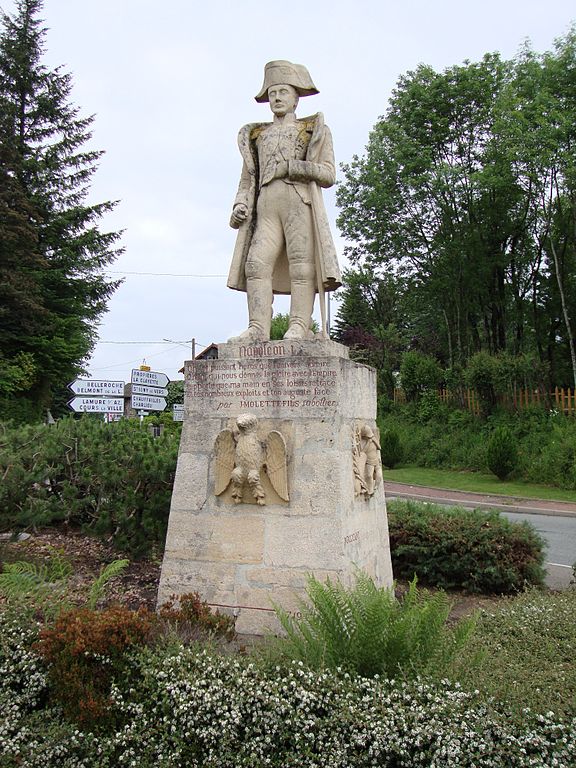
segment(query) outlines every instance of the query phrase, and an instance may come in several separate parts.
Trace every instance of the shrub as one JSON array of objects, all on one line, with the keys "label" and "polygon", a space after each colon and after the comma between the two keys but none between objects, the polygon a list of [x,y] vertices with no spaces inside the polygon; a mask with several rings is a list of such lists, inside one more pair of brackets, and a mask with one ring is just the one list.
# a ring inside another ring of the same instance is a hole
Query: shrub
[{"label": "shrub", "polygon": [[379,421],[379,426],[382,434],[386,430],[392,430],[398,433],[402,449],[402,462],[426,467],[465,468],[480,470],[485,468],[485,441],[481,429],[481,423],[476,419],[464,415],[461,419],[458,415],[452,423],[449,415],[463,412],[451,411],[440,429],[436,421],[422,423],[403,410],[400,414],[396,408],[395,413]]},{"label": "shrub", "polygon": [[478,419],[465,410],[447,409],[440,429],[436,421],[422,422],[418,420],[418,403],[405,406],[395,406],[391,413],[378,420],[381,433],[388,429],[398,432],[403,450],[402,463],[420,466],[479,471],[486,471],[486,450],[490,434],[496,427],[504,427],[510,431],[516,440],[518,451],[518,460],[514,476],[524,481],[570,489],[576,489],[576,420],[554,413],[544,413],[542,409],[533,408],[516,414],[505,411],[497,411],[485,421]]},{"label": "shrub", "polygon": [[441,675],[467,643],[473,628],[473,621],[462,622],[453,630],[445,626],[451,606],[444,593],[429,594],[419,591],[414,578],[403,600],[399,601],[391,589],[377,587],[368,575],[358,572],[354,587],[347,589],[337,581],[321,583],[311,576],[308,581],[307,592],[308,601],[301,601],[300,618],[294,618],[279,607],[274,607],[287,637],[278,639],[277,648],[281,654],[291,659],[303,661],[306,665],[315,669],[343,667],[352,672],[367,677],[382,675],[392,678],[397,676],[410,677],[428,672]]},{"label": "shrub", "polygon": [[417,405],[417,417],[420,422],[424,423],[435,420],[447,417],[448,409],[442,402],[436,390],[428,390],[423,392]]},{"label": "shrub", "polygon": [[[0,613],[0,710],[4,716],[2,706],[3,700],[8,707],[24,707],[35,708],[42,704],[45,698],[47,683],[46,671],[36,655],[31,648],[37,639],[40,626],[38,622],[30,617],[30,614],[23,611],[17,613],[3,610]],[[2,723],[0,719],[0,747],[2,740]]]},{"label": "shrub", "polygon": [[403,450],[399,433],[392,429],[384,429],[381,433],[380,441],[381,449],[381,457],[383,465],[391,469],[403,460]]},{"label": "shrub", "polygon": [[496,405],[496,399],[498,372],[498,365],[497,358],[485,352],[478,352],[469,359],[464,375],[466,383],[469,387],[475,389],[480,401],[480,407],[483,416],[486,416],[492,412]]},{"label": "shrub", "polygon": [[[167,651],[163,648],[134,650],[130,669],[111,686],[111,700],[123,727],[111,733],[88,732],[63,721],[59,710],[45,707],[40,659],[31,655],[16,622],[6,632],[0,614],[0,764],[9,768],[95,768],[136,765],[140,768],[192,767],[249,768],[256,766],[318,768],[364,768],[368,766],[442,766],[446,768],[536,768],[576,765],[576,723],[568,718],[574,714],[574,697],[566,696],[564,718],[554,714],[544,700],[541,711],[523,710],[520,717],[511,718],[509,704],[487,699],[482,691],[465,692],[458,684],[420,679],[412,681],[354,678],[344,672],[312,671],[295,661],[286,668],[269,670],[240,655],[217,656],[192,648]],[[525,676],[515,681],[518,690],[532,685],[532,669],[526,668]],[[510,620],[521,642],[525,612]],[[562,650],[567,651],[574,633],[567,632]],[[555,626],[554,610],[545,617],[548,626]],[[9,646],[10,655],[1,655],[5,644]],[[496,642],[492,654],[501,653]],[[563,692],[559,682],[557,697]]]},{"label": "shrub", "polygon": [[379,418],[390,413],[392,411],[394,404],[393,400],[389,397],[387,393],[380,393],[377,398],[377,413]]},{"label": "shrub", "polygon": [[576,489],[576,422],[563,416],[551,417],[548,422],[539,430],[535,429],[525,443],[529,442],[531,450],[525,451],[526,455],[524,473],[540,482],[557,486],[568,489]]},{"label": "shrub", "polygon": [[518,451],[517,442],[510,430],[505,427],[496,427],[493,431],[488,440],[486,448],[486,460],[488,469],[501,480],[506,479],[516,467],[518,462]]},{"label": "shrub", "polygon": [[2,526],[8,528],[48,525],[60,521],[84,527],[112,538],[116,546],[138,557],[164,542],[178,447],[178,435],[165,433],[156,439],[135,421],[124,420],[110,425],[90,418],[75,419],[69,418],[50,426],[11,428],[0,425],[0,505],[3,510]]},{"label": "shrub", "polygon": [[542,585],[544,581],[544,542],[529,523],[512,523],[495,511],[472,510],[406,501],[393,501],[388,504],[388,517],[393,570],[397,578],[412,579],[415,575],[425,584],[445,589],[460,588],[472,592],[504,594],[523,589],[527,584]]},{"label": "shrub", "polygon": [[159,611],[159,617],[168,627],[176,632],[180,638],[197,640],[206,636],[233,640],[235,636],[235,619],[231,616],[222,614],[217,611],[213,612],[208,604],[202,600],[198,592],[184,594],[179,597],[172,595],[170,600],[162,605]]},{"label": "shrub", "polygon": [[51,695],[62,706],[65,716],[83,726],[101,728],[113,722],[114,715],[111,710],[110,689],[113,678],[120,676],[126,665],[126,650],[142,645],[149,639],[155,620],[155,615],[145,609],[134,612],[119,606],[99,611],[84,608],[72,609],[61,614],[53,625],[42,630],[35,648],[48,665]]},{"label": "shrub", "polygon": [[440,366],[436,359],[431,356],[415,351],[404,352],[402,356],[400,371],[400,376],[402,387],[408,400],[412,400],[417,399],[422,392],[429,390],[435,390],[441,382],[443,374]]}]

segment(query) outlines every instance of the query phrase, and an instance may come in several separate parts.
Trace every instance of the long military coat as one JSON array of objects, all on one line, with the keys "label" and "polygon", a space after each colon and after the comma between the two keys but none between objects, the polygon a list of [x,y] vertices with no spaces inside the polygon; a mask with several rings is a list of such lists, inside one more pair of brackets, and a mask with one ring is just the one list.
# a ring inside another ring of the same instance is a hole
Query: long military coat
[{"label": "long military coat", "polygon": [[[320,186],[329,187],[335,183],[334,157],[331,134],[324,122],[322,112],[312,116],[296,120],[307,143],[306,158],[289,160],[289,181],[299,184],[306,183],[313,215],[314,229],[313,234],[317,289],[320,280],[325,291],[333,291],[341,285],[341,276],[336,253],[322,197]],[[239,187],[234,206],[242,202],[248,209],[247,219],[240,225],[227,284],[232,289],[246,291],[245,265],[253,235],[257,222],[256,209],[259,180],[259,166],[256,138],[270,123],[247,124],[239,131],[238,144],[243,160],[243,168]],[[281,294],[290,294],[290,283],[287,254],[284,249],[275,266],[273,277],[273,292]]]}]

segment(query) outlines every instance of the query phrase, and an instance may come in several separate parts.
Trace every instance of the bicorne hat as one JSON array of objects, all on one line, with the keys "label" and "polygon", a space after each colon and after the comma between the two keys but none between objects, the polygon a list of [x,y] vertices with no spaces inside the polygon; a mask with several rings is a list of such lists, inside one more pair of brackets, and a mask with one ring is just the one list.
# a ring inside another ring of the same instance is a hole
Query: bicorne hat
[{"label": "bicorne hat", "polygon": [[292,85],[296,90],[299,96],[305,96],[318,94],[319,92],[315,86],[308,71],[305,66],[282,60],[270,61],[265,65],[264,82],[262,88],[255,98],[258,103],[264,103],[269,101],[268,96],[268,89],[272,86],[282,84]]}]

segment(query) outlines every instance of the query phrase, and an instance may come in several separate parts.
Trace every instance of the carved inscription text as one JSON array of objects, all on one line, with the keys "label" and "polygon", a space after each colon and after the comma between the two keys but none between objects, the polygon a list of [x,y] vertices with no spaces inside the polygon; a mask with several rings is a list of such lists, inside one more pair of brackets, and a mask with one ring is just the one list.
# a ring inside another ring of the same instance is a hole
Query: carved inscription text
[{"label": "carved inscription text", "polygon": [[187,394],[190,407],[213,410],[223,413],[230,413],[248,410],[255,412],[272,409],[284,410],[290,412],[303,411],[308,412],[336,408],[339,366],[338,361],[328,358],[303,358],[292,358],[223,360],[204,361],[192,364],[187,372]]}]

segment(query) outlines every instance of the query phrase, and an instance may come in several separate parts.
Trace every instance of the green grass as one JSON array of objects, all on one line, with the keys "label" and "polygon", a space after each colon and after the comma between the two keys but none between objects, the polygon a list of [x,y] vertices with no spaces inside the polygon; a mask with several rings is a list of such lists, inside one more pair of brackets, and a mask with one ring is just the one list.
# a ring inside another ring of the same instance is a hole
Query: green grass
[{"label": "green grass", "polygon": [[531,484],[519,481],[501,481],[491,474],[447,470],[410,466],[406,466],[392,470],[384,469],[384,481],[405,483],[430,487],[491,494],[549,500],[564,501],[576,503],[576,490],[565,490],[541,485]]},{"label": "green grass", "polygon": [[492,612],[482,612],[475,634],[476,649],[483,655],[483,661],[460,677],[460,681],[467,687],[480,690],[484,696],[492,697],[509,705],[511,715],[522,721],[524,706],[543,713],[550,709],[559,714],[574,716],[576,697],[576,666],[574,662],[576,651],[576,635],[574,631],[576,620],[576,589],[572,588],[559,593],[549,593],[533,590],[508,600]]}]

